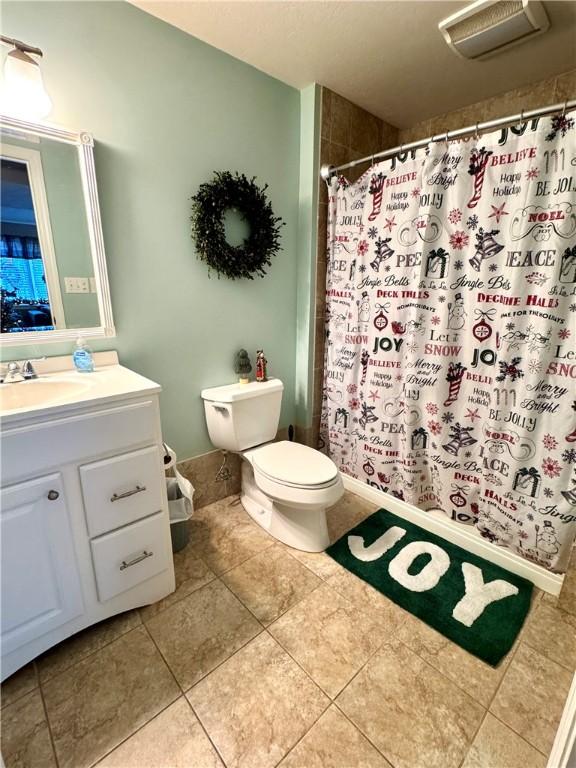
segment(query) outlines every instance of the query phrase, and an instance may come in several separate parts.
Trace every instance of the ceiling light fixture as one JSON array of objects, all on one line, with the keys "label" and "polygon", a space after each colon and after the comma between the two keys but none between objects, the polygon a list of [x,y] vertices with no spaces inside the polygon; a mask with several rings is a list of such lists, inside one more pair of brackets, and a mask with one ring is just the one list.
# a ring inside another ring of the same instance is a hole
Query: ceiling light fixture
[{"label": "ceiling light fixture", "polygon": [[34,120],[46,118],[52,108],[52,103],[44,85],[39,63],[29,54],[42,57],[43,53],[39,48],[32,46],[15,39],[0,35],[1,42],[14,47],[6,56],[4,67],[4,79],[0,92],[0,103],[1,111],[8,115]]}]

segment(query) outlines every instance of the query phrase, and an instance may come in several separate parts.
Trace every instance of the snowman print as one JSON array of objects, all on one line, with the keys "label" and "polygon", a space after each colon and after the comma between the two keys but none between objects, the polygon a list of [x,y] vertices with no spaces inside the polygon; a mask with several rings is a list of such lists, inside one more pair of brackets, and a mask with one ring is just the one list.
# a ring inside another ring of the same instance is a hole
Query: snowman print
[{"label": "snowman print", "polygon": [[358,306],[358,322],[366,323],[369,322],[370,316],[370,302],[368,294],[365,290],[362,294],[361,300],[357,302]]},{"label": "snowman print", "polygon": [[536,526],[536,546],[539,551],[550,557],[556,555],[559,551],[559,544],[554,527],[549,520],[544,521],[544,526],[541,532],[538,530],[538,526]]},{"label": "snowman print", "polygon": [[461,330],[465,325],[465,319],[467,314],[464,308],[464,303],[462,295],[458,293],[455,298],[455,303],[448,303],[448,311],[449,309],[447,328],[453,330]]}]

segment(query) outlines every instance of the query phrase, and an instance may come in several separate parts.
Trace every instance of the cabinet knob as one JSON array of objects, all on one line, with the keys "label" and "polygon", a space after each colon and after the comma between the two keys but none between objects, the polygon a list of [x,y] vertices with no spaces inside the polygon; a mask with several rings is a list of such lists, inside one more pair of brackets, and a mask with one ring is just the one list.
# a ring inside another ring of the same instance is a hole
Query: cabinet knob
[{"label": "cabinet knob", "polygon": [[47,495],[48,499],[52,501],[58,499],[59,497],[59,492],[54,490],[50,490]]}]

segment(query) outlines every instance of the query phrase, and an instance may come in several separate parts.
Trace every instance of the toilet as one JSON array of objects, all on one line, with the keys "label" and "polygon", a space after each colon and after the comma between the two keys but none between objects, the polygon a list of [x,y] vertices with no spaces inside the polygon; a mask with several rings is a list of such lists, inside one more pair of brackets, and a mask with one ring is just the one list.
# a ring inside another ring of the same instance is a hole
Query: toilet
[{"label": "toilet", "polygon": [[311,552],[322,552],[329,544],[326,516],[326,509],[334,504],[343,496],[344,488],[340,474],[333,461],[318,451],[298,443],[286,441],[274,442],[279,423],[283,386],[279,378],[268,381],[228,385],[205,389],[201,393],[204,403],[207,426],[212,443],[217,448],[237,453],[242,457],[241,503],[250,516],[273,537],[296,549]]}]

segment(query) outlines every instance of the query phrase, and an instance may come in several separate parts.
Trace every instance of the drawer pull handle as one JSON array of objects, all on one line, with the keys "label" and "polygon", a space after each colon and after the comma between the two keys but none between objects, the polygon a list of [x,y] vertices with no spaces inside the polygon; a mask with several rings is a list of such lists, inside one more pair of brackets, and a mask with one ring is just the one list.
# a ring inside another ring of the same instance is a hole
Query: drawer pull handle
[{"label": "drawer pull handle", "polygon": [[123,493],[119,494],[114,493],[109,501],[114,502],[126,498],[138,493],[146,491],[146,487],[137,485],[135,489],[130,490]]},{"label": "drawer pull handle", "polygon": [[122,571],[152,556],[153,556],[153,552],[144,550],[144,552],[129,562],[123,561],[120,566],[120,571]]},{"label": "drawer pull handle", "polygon": [[47,495],[48,499],[52,501],[58,499],[59,497],[59,492],[54,490],[50,490]]}]

